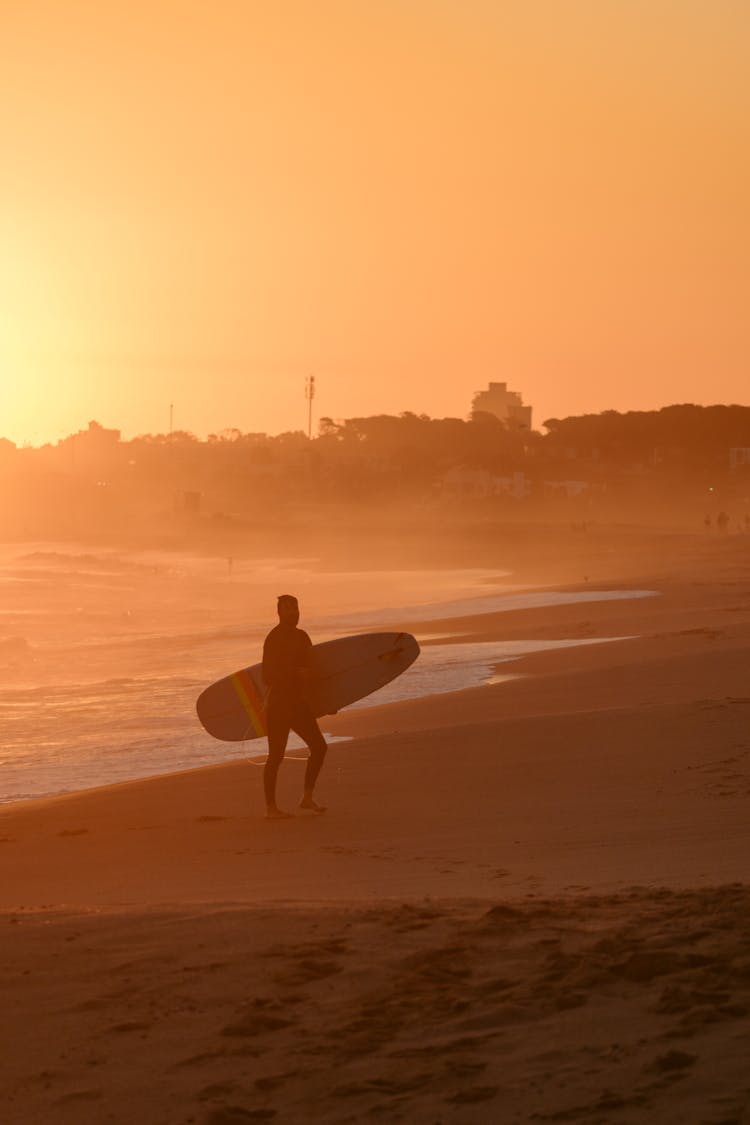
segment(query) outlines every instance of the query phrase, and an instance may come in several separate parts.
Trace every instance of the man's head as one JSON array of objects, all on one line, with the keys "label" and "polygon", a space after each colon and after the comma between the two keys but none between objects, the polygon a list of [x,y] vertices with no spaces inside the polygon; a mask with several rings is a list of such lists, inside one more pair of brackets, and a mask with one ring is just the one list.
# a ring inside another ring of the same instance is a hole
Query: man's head
[{"label": "man's head", "polygon": [[296,627],[299,621],[299,608],[297,600],[293,595],[285,594],[278,597],[277,602],[277,610],[280,623],[291,625]]}]

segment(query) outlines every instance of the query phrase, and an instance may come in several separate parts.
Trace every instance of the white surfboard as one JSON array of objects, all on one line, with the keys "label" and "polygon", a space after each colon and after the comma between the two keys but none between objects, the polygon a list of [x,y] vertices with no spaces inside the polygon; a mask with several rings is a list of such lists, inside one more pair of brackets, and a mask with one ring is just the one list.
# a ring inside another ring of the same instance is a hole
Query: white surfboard
[{"label": "white surfboard", "polygon": [[[403,673],[419,656],[419,645],[411,633],[391,633],[364,634],[340,638],[313,646],[313,677],[305,696],[316,718],[335,713],[350,704],[373,693]],[[263,703],[265,694],[261,664],[255,664],[222,678],[204,690],[198,698],[196,706],[200,722],[212,737],[226,741],[239,741],[263,737],[267,733]]]}]

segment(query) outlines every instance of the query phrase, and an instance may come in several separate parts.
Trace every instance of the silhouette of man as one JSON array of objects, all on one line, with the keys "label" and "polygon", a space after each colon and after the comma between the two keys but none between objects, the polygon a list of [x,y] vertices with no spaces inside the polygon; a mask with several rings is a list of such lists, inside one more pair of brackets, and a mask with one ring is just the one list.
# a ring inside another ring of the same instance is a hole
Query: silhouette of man
[{"label": "silhouette of man", "polygon": [[281,810],[276,803],[276,784],[278,771],[284,757],[290,729],[299,735],[308,746],[310,753],[305,772],[303,796],[298,807],[318,813],[326,811],[313,800],[313,791],[327,751],[327,745],[305,695],[313,670],[312,643],[308,634],[297,627],[300,614],[296,597],[286,594],[277,599],[279,624],[269,633],[264,642],[262,671],[266,689],[265,707],[268,733],[269,752],[263,775],[267,818],[286,818],[292,815]]}]

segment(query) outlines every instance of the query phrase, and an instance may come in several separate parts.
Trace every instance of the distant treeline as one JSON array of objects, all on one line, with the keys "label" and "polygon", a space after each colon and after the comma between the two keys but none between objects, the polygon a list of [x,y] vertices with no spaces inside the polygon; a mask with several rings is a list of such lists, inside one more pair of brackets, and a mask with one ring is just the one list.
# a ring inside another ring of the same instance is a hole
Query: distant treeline
[{"label": "distant treeline", "polygon": [[186,431],[142,435],[122,442],[119,431],[90,422],[88,428],[50,445],[17,448],[13,443],[0,437],[0,465],[7,466],[17,456],[29,459],[38,453],[45,462],[75,467],[75,450],[104,453],[117,446],[124,452],[141,453],[154,448],[203,449],[221,460],[229,449],[258,463],[288,456],[293,460],[302,449],[320,454],[343,450],[348,456],[396,458],[398,462],[423,461],[489,467],[523,466],[529,456],[556,457],[561,450],[568,457],[622,464],[645,460],[658,461],[680,452],[689,462],[722,461],[728,449],[750,447],[750,407],[737,405],[700,406],[685,404],[667,406],[657,411],[605,412],[546,420],[544,434],[514,427],[489,414],[477,412],[468,419],[432,418],[425,414],[379,415],[336,420],[323,416],[312,444],[301,430],[272,435],[228,429],[202,440]]},{"label": "distant treeline", "polygon": [[508,424],[490,414],[476,413],[467,420],[405,413],[336,420],[324,417],[312,442],[300,431],[269,435],[230,429],[201,440],[187,431],[143,435],[123,442],[119,431],[91,422],[86,429],[50,445],[20,448],[0,438],[0,533],[54,534],[59,527],[92,520],[118,523],[147,517],[193,519],[248,520],[253,512],[282,518],[296,506],[327,502],[448,504],[478,502],[503,506],[564,504],[590,507],[600,501],[662,496],[671,501],[681,497],[700,507],[723,494],[743,502],[750,487],[750,407],[684,404],[653,411],[603,413],[547,420],[544,434]]}]

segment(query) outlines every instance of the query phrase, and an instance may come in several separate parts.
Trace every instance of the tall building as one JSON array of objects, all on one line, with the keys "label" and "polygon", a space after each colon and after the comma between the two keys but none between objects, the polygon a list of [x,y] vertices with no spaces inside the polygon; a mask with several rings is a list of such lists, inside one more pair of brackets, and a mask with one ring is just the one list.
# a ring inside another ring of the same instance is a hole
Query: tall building
[{"label": "tall building", "polygon": [[513,428],[525,429],[530,430],[532,422],[532,408],[523,404],[520,392],[508,391],[506,382],[490,382],[486,390],[477,392],[474,396],[472,402],[472,413],[481,412],[492,414]]}]

